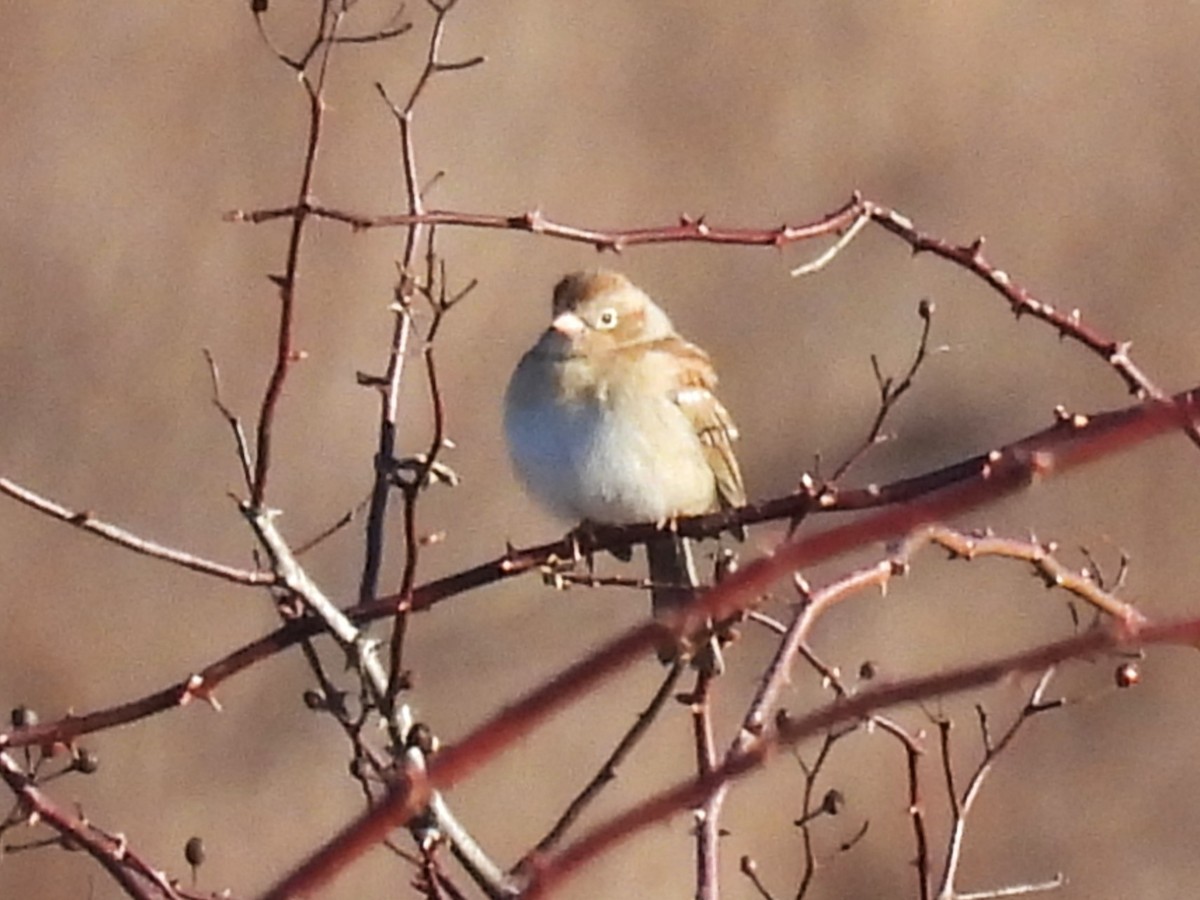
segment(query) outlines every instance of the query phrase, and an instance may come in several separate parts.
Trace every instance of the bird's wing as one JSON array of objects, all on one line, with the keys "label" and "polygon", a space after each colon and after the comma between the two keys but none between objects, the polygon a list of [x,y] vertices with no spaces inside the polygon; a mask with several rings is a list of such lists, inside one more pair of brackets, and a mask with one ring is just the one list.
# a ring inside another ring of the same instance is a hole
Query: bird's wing
[{"label": "bird's wing", "polygon": [[680,337],[664,339],[661,344],[670,344],[669,355],[677,365],[671,397],[691,424],[702,445],[705,456],[715,478],[721,506],[740,506],[746,502],[744,483],[732,446],[739,433],[729,413],[714,393],[717,377],[709,357],[704,351]]}]

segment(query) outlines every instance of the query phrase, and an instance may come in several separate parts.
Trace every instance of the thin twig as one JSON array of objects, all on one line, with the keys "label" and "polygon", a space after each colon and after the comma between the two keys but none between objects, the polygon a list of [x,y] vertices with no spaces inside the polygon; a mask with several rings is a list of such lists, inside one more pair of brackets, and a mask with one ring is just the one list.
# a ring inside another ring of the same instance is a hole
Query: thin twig
[{"label": "thin twig", "polygon": [[68,813],[55,803],[20,767],[10,754],[0,751],[0,777],[25,806],[26,810],[59,834],[61,839],[86,851],[113,879],[129,897],[139,900],[151,900],[156,897],[180,900],[180,896],[163,872],[147,864],[141,856],[132,850],[124,838],[109,835],[91,825],[82,816]]},{"label": "thin twig", "polygon": [[1066,877],[1061,873],[1057,873],[1055,877],[1046,881],[1030,883],[989,890],[956,894],[956,900],[1002,900],[1006,898],[1017,897],[1056,890],[1066,885]]},{"label": "thin twig", "polygon": [[[720,806],[711,795],[695,812],[696,869],[696,900],[720,900],[719,842],[720,838]],[[696,671],[696,685],[689,699],[693,726],[693,736],[698,777],[709,777],[717,765],[713,719],[712,692],[717,677],[705,667]]]},{"label": "thin twig", "polygon": [[918,895],[921,900],[929,900],[932,891],[928,829],[926,825],[924,802],[922,798],[919,761],[924,751],[919,736],[911,734],[894,720],[885,716],[876,715],[871,718],[872,723],[898,740],[905,751],[908,792],[908,810],[913,832],[915,847],[914,866],[918,881]]},{"label": "thin twig", "polygon": [[[1011,744],[1026,723],[1039,713],[1063,706],[1063,701],[1046,702],[1044,698],[1057,669],[1051,664],[1045,668],[1030,694],[1024,707],[1008,729],[995,742],[989,739],[982,759],[972,774],[960,797],[956,788],[949,748],[949,728],[939,722],[941,753],[948,794],[952,805],[952,825],[946,851],[942,877],[937,894],[938,900],[963,900],[964,896],[956,890],[955,883],[964,845],[967,819],[984,783],[998,759]],[[1056,878],[1033,887],[1026,885],[985,892],[974,896],[1014,896],[1039,890],[1048,890],[1063,883],[1059,874]]]},{"label": "thin twig", "polygon": [[677,663],[671,667],[651,700],[637,717],[633,725],[621,739],[597,772],[583,789],[571,802],[555,824],[537,844],[535,850],[526,856],[526,861],[532,862],[534,856],[544,854],[555,847],[588,806],[600,793],[604,787],[616,778],[619,766],[625,761],[658,716],[671,696],[683,670],[683,666]]},{"label": "thin twig", "polygon": [[[826,792],[822,797],[820,805],[815,802],[817,785],[836,744],[857,729],[857,722],[828,730],[822,737],[820,746],[811,764],[798,757],[804,777],[801,805],[801,816],[793,822],[800,829],[804,866],[795,894],[796,900],[804,900],[813,884],[819,867],[815,846],[812,827],[815,821],[825,816],[835,814],[841,802],[841,794],[835,789]],[[718,797],[723,801],[727,792],[720,791],[713,794],[714,799]]]},{"label": "thin twig", "polygon": [[[381,400],[380,420],[373,489],[367,519],[363,569],[359,587],[359,602],[368,602],[377,596],[383,561],[385,541],[384,531],[391,486],[392,467],[396,456],[398,407],[401,383],[413,326],[411,303],[415,288],[413,267],[424,229],[433,224],[420,221],[425,212],[417,166],[413,125],[414,110],[430,80],[446,66],[439,58],[447,18],[458,0],[431,5],[436,14],[427,45],[425,64],[402,108],[392,101],[382,83],[375,86],[394,116],[400,134],[401,156],[409,214],[413,219],[408,225],[400,265],[400,279],[395,291],[394,318],[386,372],[379,381]],[[393,642],[393,671],[398,671],[403,629],[403,611],[398,604],[396,628],[401,632],[401,639]]]},{"label": "thin twig", "polygon": [[934,306],[929,300],[922,300],[918,305],[918,313],[922,320],[922,330],[918,345],[908,369],[898,382],[892,378],[883,376],[876,357],[871,357],[879,395],[879,404],[875,418],[866,436],[855,451],[838,467],[830,480],[835,483],[839,482],[867,451],[881,442],[883,427],[888,417],[901,399],[911,388],[917,374],[927,357],[934,310]]},{"label": "thin twig", "polygon": [[302,556],[353,522],[366,508],[369,498],[365,498],[344,513],[336,520],[311,537],[299,543],[294,550],[296,556]]},{"label": "thin twig", "polygon": [[238,569],[145,539],[117,526],[96,518],[89,512],[71,510],[8,479],[0,477],[0,492],[39,512],[66,523],[136,553],[175,564],[200,573],[209,575],[237,584],[252,586],[269,586],[275,582],[275,576],[269,572]]},{"label": "thin twig", "polygon": [[757,864],[753,858],[745,854],[740,861],[740,871],[751,883],[761,900],[775,900],[774,896],[767,888],[759,876]]},{"label": "thin twig", "polygon": [[[863,500],[905,494],[910,499],[901,510],[881,510],[848,526],[839,526],[804,536],[781,548],[774,557],[750,563],[701,599],[695,621],[707,621],[709,604],[726,606],[725,596],[758,596],[776,580],[797,569],[831,559],[844,552],[910,532],[923,518],[944,519],[1005,495],[1014,485],[996,468],[985,477],[974,464],[956,464],[931,473],[861,494]],[[150,695],[98,712],[0,734],[0,743],[18,746],[71,738],[145,717],[185,702],[200,690],[210,691],[231,676],[321,630],[319,623],[301,619],[245,645],[180,682]],[[1030,436],[993,455],[998,467],[1007,456],[1062,454],[1067,461],[1048,468],[1046,474],[1112,454],[1175,426],[1175,408],[1140,405],[1093,417],[1070,456],[1058,439],[1064,435],[1060,426]],[[582,537],[577,536],[521,551],[512,550],[497,558],[420,586],[412,594],[413,611],[429,609],[446,599],[574,556],[580,548]],[[598,679],[622,666],[612,655],[620,647],[633,660],[662,637],[662,622],[644,625],[620,637],[579,666],[593,669],[587,677]],[[1109,593],[1097,593],[1082,575],[1051,569],[1053,583],[1086,591],[1087,599],[1136,630],[1140,620],[1135,609]],[[655,524],[614,530],[583,546],[584,551],[629,545],[660,534]],[[346,612],[358,624],[394,614],[396,598],[387,597]],[[721,516],[678,520],[680,531],[691,536],[717,533],[727,525]],[[970,560],[977,546],[1003,548],[1003,540],[981,536],[965,536],[966,546],[955,552]],[[917,508],[911,485],[932,484],[941,488]],[[749,508],[756,516],[773,507],[791,515],[787,497]],[[1044,546],[1027,542],[1031,561],[1046,555]],[[925,531],[925,541],[948,534],[934,529]],[[1193,404],[1190,395],[1180,394],[1177,402]],[[842,490],[839,497],[855,499],[860,495]],[[731,608],[718,617],[729,618]]]},{"label": "thin twig", "polygon": [[815,259],[792,269],[790,273],[793,277],[805,276],[821,270],[831,263],[838,254],[847,247],[870,221],[870,215],[863,214],[858,216],[833,245]]},{"label": "thin twig", "polygon": [[315,80],[307,73],[307,58],[299,71],[301,83],[307,95],[309,106],[308,131],[296,206],[288,241],[284,273],[273,280],[279,290],[280,310],[277,330],[275,362],[261,403],[257,427],[253,478],[250,495],[252,507],[262,507],[266,496],[267,480],[272,460],[273,427],[276,413],[290,368],[299,358],[293,343],[296,291],[302,242],[309,215],[306,209],[311,200],[325,109],[324,90],[334,44],[344,13],[344,7],[338,6],[331,12],[328,0],[323,0],[316,42],[321,49]]},{"label": "thin twig", "polygon": [[253,467],[248,442],[241,421],[224,402],[222,395],[219,368],[211,352],[206,347],[203,351],[210,374],[212,403],[226,422],[233,435],[239,463],[242,471],[244,484],[248,492],[252,489],[253,479]]}]

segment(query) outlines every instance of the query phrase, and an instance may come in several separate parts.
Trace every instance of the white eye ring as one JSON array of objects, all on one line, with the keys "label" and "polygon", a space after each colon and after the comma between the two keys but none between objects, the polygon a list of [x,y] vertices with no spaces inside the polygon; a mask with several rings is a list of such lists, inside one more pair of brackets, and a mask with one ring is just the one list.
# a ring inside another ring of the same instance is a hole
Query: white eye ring
[{"label": "white eye ring", "polygon": [[616,326],[618,320],[618,316],[616,310],[611,308],[607,308],[600,313],[597,319],[597,327],[601,330],[610,330]]}]

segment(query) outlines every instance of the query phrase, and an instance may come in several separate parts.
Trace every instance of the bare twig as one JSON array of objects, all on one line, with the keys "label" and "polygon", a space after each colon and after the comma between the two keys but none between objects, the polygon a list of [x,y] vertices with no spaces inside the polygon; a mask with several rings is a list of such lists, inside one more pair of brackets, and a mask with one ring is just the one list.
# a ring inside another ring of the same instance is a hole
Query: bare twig
[{"label": "bare twig", "polygon": [[872,355],[871,360],[879,395],[879,405],[874,419],[868,433],[859,446],[837,469],[830,480],[835,483],[839,482],[852,467],[872,448],[883,440],[883,425],[900,400],[912,387],[915,377],[928,355],[928,343],[931,331],[934,306],[929,300],[922,300],[918,305],[918,314],[922,320],[922,330],[916,351],[908,369],[898,381],[891,377],[885,377],[880,369],[877,357]]},{"label": "bare twig", "polygon": [[[857,729],[857,723],[850,723],[828,731],[822,737],[820,746],[812,762],[799,761],[804,777],[800,817],[793,822],[801,831],[804,866],[795,894],[797,900],[806,897],[814,882],[819,866],[815,847],[812,827],[815,821],[825,816],[836,814],[843,801],[841,793],[832,788],[823,795],[819,804],[815,802],[817,785],[834,747],[839,741]],[[726,789],[714,792],[712,799],[721,798],[722,803],[727,793]]]},{"label": "bare twig", "polygon": [[987,729],[986,713],[980,711],[981,730],[984,736],[984,755],[969,779],[966,787],[960,795],[956,786],[950,754],[949,741],[950,730],[948,722],[939,719],[940,746],[944,775],[952,812],[951,834],[948,841],[942,876],[937,894],[938,900],[963,900],[966,896],[983,897],[1003,897],[1050,890],[1063,884],[1061,873],[1049,881],[1003,888],[970,895],[958,893],[955,884],[965,838],[967,819],[984,783],[998,759],[1010,745],[1024,725],[1039,713],[1062,707],[1063,701],[1045,701],[1045,696],[1056,670],[1054,666],[1048,666],[1040,676],[1019,715],[997,740],[992,740]]},{"label": "bare twig", "polygon": [[240,420],[224,402],[222,395],[219,368],[211,352],[206,347],[203,352],[209,370],[212,394],[211,399],[213,404],[227,424],[233,435],[245,486],[248,491],[252,489],[253,481],[253,467],[249,447],[244,429]]},{"label": "bare twig", "polygon": [[[425,228],[435,224],[421,221],[425,211],[418,172],[413,131],[413,119],[416,105],[432,78],[440,72],[462,67],[442,62],[440,52],[447,19],[458,0],[441,3],[429,3],[435,14],[426,50],[426,61],[403,107],[392,101],[382,83],[375,86],[395,118],[400,135],[401,159],[410,218],[400,264],[400,278],[395,290],[394,318],[386,372],[379,380],[381,403],[379,432],[375,463],[374,484],[367,518],[364,562],[359,591],[360,603],[377,597],[385,544],[384,528],[391,486],[392,467],[396,456],[398,402],[413,325],[411,304],[415,289],[414,262]],[[398,657],[402,644],[404,612],[398,606],[396,628],[401,638],[393,642],[393,671],[398,671]]]},{"label": "bare twig", "polygon": [[[944,519],[1003,496],[1026,481],[1019,470],[1005,474],[1004,458],[1057,459],[1042,471],[1048,475],[1122,450],[1176,426],[1177,408],[1145,404],[1094,416],[1084,428],[1056,426],[1010,445],[1002,451],[879,488],[839,492],[826,507],[865,508],[872,501],[881,506],[888,498],[904,497],[910,504],[899,510],[885,509],[856,522],[804,536],[784,546],[773,558],[754,561],[703,597],[695,621],[705,621],[711,608],[722,608],[731,591],[745,591],[747,596],[758,596],[774,581],[797,568],[828,560],[846,551],[910,532],[922,521]],[[320,623],[300,619],[234,651],[177,684],[134,701],[86,715],[0,734],[0,745],[20,746],[71,738],[172,708],[193,696],[193,684],[209,692],[227,678],[321,630]],[[566,559],[578,552],[627,545],[659,535],[654,523],[598,533],[584,541],[580,535],[521,551],[512,550],[500,557],[417,587],[412,596],[413,611],[428,609],[449,597],[545,566],[553,559]],[[597,653],[597,659],[580,663],[588,678],[600,679],[648,650],[655,640],[661,640],[663,623],[645,624]],[[793,496],[743,508],[736,516],[744,521],[762,521],[770,510],[785,518],[799,507]],[[679,531],[693,537],[716,533],[727,527],[727,519],[721,515],[678,520]],[[397,598],[387,597],[347,612],[357,624],[394,614]],[[1136,626],[1136,612],[1111,595],[1089,597]],[[1176,401],[1190,408],[1197,401],[1182,393]],[[914,498],[925,496],[925,505],[915,505]],[[1068,586],[1072,580],[1064,574],[1061,581]],[[969,537],[972,542],[992,540]]]},{"label": "bare twig", "polygon": [[621,739],[598,771],[579,794],[572,801],[548,833],[538,842],[534,851],[526,856],[525,864],[554,848],[587,807],[599,794],[604,787],[616,778],[619,766],[624,762],[658,716],[671,696],[683,670],[683,665],[677,664],[671,667],[649,703],[638,716],[633,725]]},{"label": "bare twig", "polygon": [[333,46],[345,12],[344,5],[323,0],[312,53],[320,52],[315,78],[307,72],[308,57],[298,69],[301,84],[306,92],[309,108],[308,130],[296,205],[289,237],[284,272],[272,279],[279,292],[280,308],[277,332],[275,361],[262,401],[257,425],[253,480],[250,494],[251,506],[263,507],[272,458],[271,453],[275,416],[291,366],[300,358],[293,343],[296,292],[302,242],[309,215],[305,207],[312,201],[312,190],[325,110],[324,90]]},{"label": "bare twig", "polygon": [[921,900],[928,900],[932,895],[929,842],[921,786],[919,761],[924,751],[920,735],[913,735],[892,719],[885,716],[874,716],[871,721],[879,728],[897,739],[905,751],[908,792],[908,810],[913,832],[915,847],[914,866],[918,882],[918,895]]},{"label": "bare twig", "polygon": [[369,498],[366,498],[349,509],[336,520],[311,537],[298,544],[294,551],[296,556],[302,556],[327,539],[353,522],[366,508]]},{"label": "bare twig", "polygon": [[766,887],[759,875],[757,864],[753,858],[749,856],[743,856],[740,861],[740,870],[747,878],[751,883],[761,900],[775,900],[774,896]]},{"label": "bare twig", "polygon": [[0,777],[25,806],[27,812],[56,831],[61,839],[85,850],[113,879],[129,897],[141,900],[163,897],[169,900],[181,900],[181,896],[163,872],[150,865],[130,847],[124,838],[107,834],[89,823],[82,816],[69,813],[56,804],[20,767],[10,754],[0,751]]},{"label": "bare twig", "polygon": [[41,513],[95,535],[131,551],[234,583],[251,586],[266,586],[274,583],[276,577],[269,572],[238,569],[179,550],[174,549],[136,535],[124,529],[96,518],[90,512],[70,510],[6,478],[0,478],[0,492]]},{"label": "bare twig", "polygon": [[1003,900],[1003,898],[1019,897],[1056,890],[1066,885],[1066,877],[1060,873],[1053,878],[1042,882],[1035,882],[984,891],[963,893],[956,894],[957,900]]},{"label": "bare twig", "polygon": [[[712,795],[695,811],[696,866],[696,900],[720,900],[719,842],[721,833],[719,824],[720,806]],[[708,777],[717,766],[713,720],[712,695],[716,677],[711,671],[703,668],[697,670],[695,687],[689,699],[693,725],[693,733],[698,777]]]},{"label": "bare twig", "polygon": [[792,269],[790,274],[795,277],[809,275],[821,270],[831,263],[839,253],[847,247],[870,221],[870,216],[864,213],[857,217],[851,225],[839,237],[836,242],[818,257],[807,263]]}]

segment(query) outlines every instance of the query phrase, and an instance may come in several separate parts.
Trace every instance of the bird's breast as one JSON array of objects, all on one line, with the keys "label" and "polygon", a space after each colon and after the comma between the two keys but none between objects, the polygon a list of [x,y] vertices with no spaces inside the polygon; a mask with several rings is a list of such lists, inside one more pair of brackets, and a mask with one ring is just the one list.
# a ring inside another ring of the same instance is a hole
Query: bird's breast
[{"label": "bird's breast", "polygon": [[637,390],[635,380],[625,386],[597,378],[568,362],[551,365],[539,373],[516,373],[506,403],[505,428],[515,469],[534,495],[555,513],[569,519],[584,519],[605,524],[624,524],[639,521],[661,521],[671,517],[708,511],[715,506],[715,482],[697,435],[670,396]]}]

